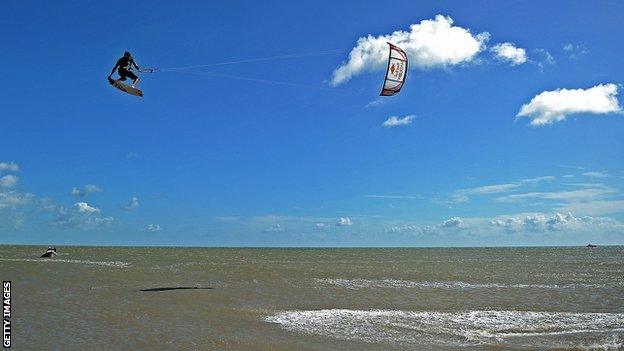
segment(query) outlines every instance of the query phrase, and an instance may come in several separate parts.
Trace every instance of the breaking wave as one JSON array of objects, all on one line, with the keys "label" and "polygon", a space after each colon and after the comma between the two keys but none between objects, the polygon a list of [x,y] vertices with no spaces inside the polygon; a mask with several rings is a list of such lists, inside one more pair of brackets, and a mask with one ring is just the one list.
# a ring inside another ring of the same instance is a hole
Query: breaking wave
[{"label": "breaking wave", "polygon": [[339,279],[314,279],[314,283],[318,285],[326,285],[337,286],[342,288],[355,290],[369,288],[429,288],[452,289],[513,289],[524,288],[547,289],[584,288],[600,288],[609,287],[605,284],[514,284],[492,283],[470,283],[459,281],[415,281],[392,279]]},{"label": "breaking wave", "polygon": [[584,313],[513,311],[415,312],[396,310],[367,310],[325,309],[327,310],[286,311],[265,317],[265,321],[278,324],[287,330],[330,337],[337,339],[400,345],[443,345],[460,347],[474,345],[526,346],[545,348],[614,349],[624,346],[624,313]]},{"label": "breaking wave", "polygon": [[91,265],[104,266],[125,268],[130,266],[130,263],[117,261],[92,261],[82,260],[60,259],[33,259],[11,258],[0,258],[0,261],[30,262],[49,263],[69,263]]}]

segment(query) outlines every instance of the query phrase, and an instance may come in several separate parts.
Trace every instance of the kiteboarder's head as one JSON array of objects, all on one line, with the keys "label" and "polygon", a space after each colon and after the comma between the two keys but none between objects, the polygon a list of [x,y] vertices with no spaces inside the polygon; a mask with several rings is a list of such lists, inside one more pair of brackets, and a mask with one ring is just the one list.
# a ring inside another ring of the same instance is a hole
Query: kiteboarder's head
[{"label": "kiteboarder's head", "polygon": [[129,58],[131,57],[131,53],[127,51],[124,53],[124,57]]}]

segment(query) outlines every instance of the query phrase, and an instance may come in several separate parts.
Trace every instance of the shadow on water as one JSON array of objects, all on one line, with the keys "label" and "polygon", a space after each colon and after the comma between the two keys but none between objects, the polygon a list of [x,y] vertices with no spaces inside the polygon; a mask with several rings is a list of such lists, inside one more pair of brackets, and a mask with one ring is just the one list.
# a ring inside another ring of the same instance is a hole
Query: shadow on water
[{"label": "shadow on water", "polygon": [[214,289],[211,287],[194,287],[184,286],[180,286],[178,287],[160,287],[152,288],[140,289],[141,292],[158,292],[162,291],[181,290],[190,290],[199,289],[203,290]]}]

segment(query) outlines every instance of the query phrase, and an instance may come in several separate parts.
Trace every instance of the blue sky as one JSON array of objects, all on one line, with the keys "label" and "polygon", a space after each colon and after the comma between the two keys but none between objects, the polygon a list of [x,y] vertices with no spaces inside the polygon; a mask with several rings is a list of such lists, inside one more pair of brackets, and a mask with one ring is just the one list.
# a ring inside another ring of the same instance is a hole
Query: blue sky
[{"label": "blue sky", "polygon": [[[624,123],[621,99],[622,68],[621,21],[624,3],[617,1],[482,2],[398,1],[392,3],[349,1],[272,2],[269,6],[255,2],[118,2],[60,1],[3,2],[0,14],[4,52],[0,60],[5,69],[2,99],[0,146],[0,242],[43,244],[254,246],[412,246],[624,244]],[[161,68],[160,72],[142,75],[143,99],[120,93],[105,81],[115,61],[126,49],[132,52],[141,66]],[[407,51],[411,67],[404,89],[394,97],[379,98],[388,39]]]}]

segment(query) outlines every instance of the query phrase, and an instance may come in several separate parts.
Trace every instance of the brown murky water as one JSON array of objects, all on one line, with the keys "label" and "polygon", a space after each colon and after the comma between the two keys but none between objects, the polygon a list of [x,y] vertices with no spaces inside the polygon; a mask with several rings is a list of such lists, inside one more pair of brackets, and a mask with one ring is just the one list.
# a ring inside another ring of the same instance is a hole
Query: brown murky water
[{"label": "brown murky water", "polygon": [[618,349],[624,347],[624,247],[568,248],[356,249],[268,249],[60,247],[58,258],[47,260],[38,258],[45,248],[32,246],[0,246],[0,277],[13,283],[13,350],[322,350],[359,350],[562,349]]}]

